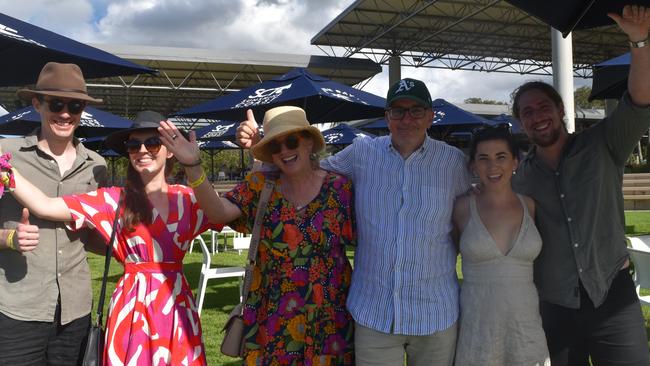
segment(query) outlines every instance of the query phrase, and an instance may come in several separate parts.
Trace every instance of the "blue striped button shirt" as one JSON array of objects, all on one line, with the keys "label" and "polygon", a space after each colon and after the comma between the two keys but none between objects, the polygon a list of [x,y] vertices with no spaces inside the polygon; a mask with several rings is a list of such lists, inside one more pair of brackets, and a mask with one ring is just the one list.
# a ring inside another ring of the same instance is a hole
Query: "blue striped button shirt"
[{"label": "blue striped button shirt", "polygon": [[392,147],[389,135],[376,138],[357,138],[352,145],[321,163],[323,168],[341,173],[351,178],[354,184],[358,243],[355,254],[352,281],[347,303],[350,312],[357,323],[380,332],[409,335],[427,335],[446,329],[455,323],[459,314],[458,293],[459,288],[455,268],[457,253],[451,238],[453,204],[456,197],[466,192],[469,186],[469,178],[464,155],[461,151],[442,142],[426,138],[421,148],[405,159]]}]

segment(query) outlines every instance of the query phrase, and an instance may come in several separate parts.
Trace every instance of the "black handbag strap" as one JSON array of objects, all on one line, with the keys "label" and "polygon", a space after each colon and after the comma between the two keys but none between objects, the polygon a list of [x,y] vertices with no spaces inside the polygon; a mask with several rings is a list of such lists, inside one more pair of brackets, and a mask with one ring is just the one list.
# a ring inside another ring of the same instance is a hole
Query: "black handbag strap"
[{"label": "black handbag strap", "polygon": [[112,227],[113,228],[109,242],[106,249],[104,271],[98,304],[96,320],[96,326],[100,327],[102,326],[103,310],[105,299],[105,294],[108,274],[111,260],[113,244],[117,231],[117,227],[118,219],[120,216],[120,209],[122,197],[122,193],[120,193],[115,213],[115,216]]},{"label": "black handbag strap", "polygon": [[242,296],[242,304],[245,304],[247,300],[252,282],[253,272],[253,268],[256,263],[256,256],[259,244],[262,224],[263,219],[269,199],[275,185],[275,180],[267,177],[265,181],[265,185],[261,193],[253,227],[251,240],[249,248],[247,265],[245,271],[244,282]]}]

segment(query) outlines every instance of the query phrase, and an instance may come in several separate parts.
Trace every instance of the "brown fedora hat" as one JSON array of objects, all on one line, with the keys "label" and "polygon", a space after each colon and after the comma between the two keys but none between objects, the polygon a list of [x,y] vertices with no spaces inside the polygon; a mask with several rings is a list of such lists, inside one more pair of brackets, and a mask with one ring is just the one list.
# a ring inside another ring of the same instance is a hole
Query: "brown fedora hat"
[{"label": "brown fedora hat", "polygon": [[16,92],[17,96],[22,99],[28,100],[37,95],[48,95],[85,101],[91,103],[102,103],[102,99],[97,99],[93,98],[88,95],[85,81],[81,69],[75,64],[64,64],[53,62],[48,62],[42,69],[40,73],[36,84],[33,89],[21,89]]}]

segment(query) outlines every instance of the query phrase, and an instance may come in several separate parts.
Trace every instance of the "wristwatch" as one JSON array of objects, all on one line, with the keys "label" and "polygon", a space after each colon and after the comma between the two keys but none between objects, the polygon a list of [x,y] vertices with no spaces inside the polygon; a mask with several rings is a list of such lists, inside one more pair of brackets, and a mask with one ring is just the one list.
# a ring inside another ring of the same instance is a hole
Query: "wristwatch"
[{"label": "wristwatch", "polygon": [[628,42],[630,47],[633,48],[641,48],[647,46],[649,43],[648,38],[645,38],[645,39],[638,41],[633,41],[629,40]]}]

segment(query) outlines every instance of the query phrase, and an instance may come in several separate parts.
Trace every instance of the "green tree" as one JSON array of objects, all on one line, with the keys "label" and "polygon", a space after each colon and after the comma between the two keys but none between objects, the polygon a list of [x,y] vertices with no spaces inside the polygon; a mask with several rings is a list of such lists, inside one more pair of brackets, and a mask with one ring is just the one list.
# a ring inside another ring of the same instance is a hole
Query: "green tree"
[{"label": "green tree", "polygon": [[481,104],[500,105],[505,105],[506,103],[502,101],[498,101],[489,99],[484,99],[477,97],[469,97],[471,98],[466,98],[463,103],[470,104]]},{"label": "green tree", "polygon": [[600,100],[594,100],[589,102],[588,98],[591,92],[591,88],[587,86],[583,86],[578,88],[574,92],[574,101],[575,107],[597,109],[604,109],[605,105],[604,101]]}]

